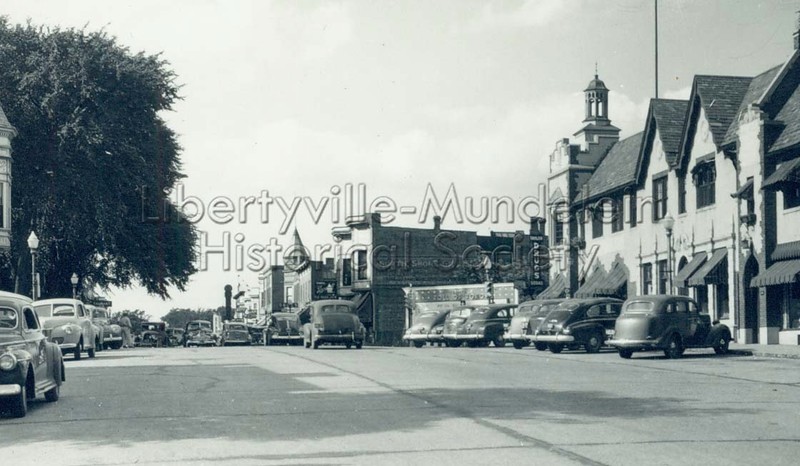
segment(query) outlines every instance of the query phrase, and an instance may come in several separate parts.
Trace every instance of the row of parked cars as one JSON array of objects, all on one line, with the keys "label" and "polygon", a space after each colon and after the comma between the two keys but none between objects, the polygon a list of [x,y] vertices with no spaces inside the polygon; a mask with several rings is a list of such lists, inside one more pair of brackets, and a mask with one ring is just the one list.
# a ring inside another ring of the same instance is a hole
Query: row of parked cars
[{"label": "row of parked cars", "polygon": [[629,359],[636,351],[662,350],[668,358],[679,358],[687,348],[713,348],[717,354],[727,353],[732,333],[726,325],[712,321],[707,313],[702,312],[697,303],[689,297],[673,295],[644,295],[624,300],[606,297],[583,299],[534,300],[519,304],[497,304],[466,306],[419,313],[402,338],[419,348],[427,343],[458,347],[464,345],[475,347],[493,345],[500,348],[510,342],[517,350],[532,345],[538,350],[559,353],[565,349],[582,349],[590,353],[597,353],[605,345],[616,349],[622,358]]}]

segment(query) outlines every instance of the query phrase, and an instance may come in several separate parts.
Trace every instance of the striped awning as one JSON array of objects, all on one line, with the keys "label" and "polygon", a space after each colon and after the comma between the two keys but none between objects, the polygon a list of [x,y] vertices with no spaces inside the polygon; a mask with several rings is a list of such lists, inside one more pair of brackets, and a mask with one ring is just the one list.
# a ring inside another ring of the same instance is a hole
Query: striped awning
[{"label": "striped awning", "polygon": [[771,256],[772,261],[782,261],[790,259],[795,259],[800,258],[800,241],[794,241],[776,245],[776,246]]},{"label": "striped awning", "polygon": [[790,161],[782,163],[762,184],[762,190],[771,190],[782,189],[783,185],[788,184],[800,185],[800,173],[797,172],[800,168],[800,156]]},{"label": "striped awning", "polygon": [[800,259],[780,261],[773,264],[764,272],[758,275],[751,280],[750,286],[755,287],[759,287],[793,283],[797,282],[798,273],[800,273]]},{"label": "striped awning", "polygon": [[707,255],[704,251],[699,253],[695,254],[691,261],[678,271],[674,280],[677,287],[684,288],[687,286],[686,282],[701,266],[706,261]]},{"label": "striped awning", "polygon": [[627,285],[628,278],[623,266],[616,262],[608,274],[595,288],[595,296],[627,296],[627,289],[622,292],[622,287]]},{"label": "striped awning", "polygon": [[[703,286],[709,284],[723,282],[717,279],[719,275],[718,267],[723,264],[727,264],[726,258],[727,256],[727,248],[715,250],[710,258],[689,278],[688,283],[689,286]],[[725,281],[728,280],[726,276]]]},{"label": "striped awning", "polygon": [[536,299],[559,299],[565,297],[566,285],[565,279],[563,275],[560,274],[555,276],[548,287],[543,291],[537,295]]},{"label": "striped awning", "polygon": [[598,268],[586,280],[583,286],[580,287],[575,294],[575,298],[589,298],[598,296],[597,289],[604,281],[607,277],[607,274],[602,269]]},{"label": "striped awning", "polygon": [[372,292],[365,292],[358,295],[352,300],[356,307],[356,312],[359,318],[362,323],[371,323],[373,315],[372,310]]}]

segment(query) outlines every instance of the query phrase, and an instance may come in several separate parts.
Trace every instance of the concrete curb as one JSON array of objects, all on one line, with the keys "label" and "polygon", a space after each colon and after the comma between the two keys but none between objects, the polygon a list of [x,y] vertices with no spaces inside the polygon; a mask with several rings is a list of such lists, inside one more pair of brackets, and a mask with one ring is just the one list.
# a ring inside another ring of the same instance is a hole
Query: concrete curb
[{"label": "concrete curb", "polygon": [[800,351],[795,352],[755,348],[730,348],[730,353],[739,355],[769,358],[792,359],[800,359]]}]

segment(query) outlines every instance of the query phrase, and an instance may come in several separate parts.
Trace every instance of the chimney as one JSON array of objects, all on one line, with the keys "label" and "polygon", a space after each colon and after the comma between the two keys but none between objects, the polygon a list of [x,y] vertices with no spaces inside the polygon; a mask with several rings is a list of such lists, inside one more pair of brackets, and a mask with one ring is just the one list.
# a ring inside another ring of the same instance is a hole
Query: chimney
[{"label": "chimney", "polygon": [[434,225],[434,232],[438,233],[440,231],[441,223],[441,217],[437,215],[433,217]]},{"label": "chimney", "polygon": [[796,12],[796,17],[795,30],[793,34],[793,36],[794,50],[798,50],[799,47],[800,49],[800,10]]}]

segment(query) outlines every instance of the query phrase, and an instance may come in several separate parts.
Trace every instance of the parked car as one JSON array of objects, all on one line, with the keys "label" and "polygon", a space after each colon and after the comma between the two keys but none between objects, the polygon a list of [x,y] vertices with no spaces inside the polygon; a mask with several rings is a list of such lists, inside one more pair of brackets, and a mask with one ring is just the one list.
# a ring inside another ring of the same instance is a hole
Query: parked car
[{"label": "parked car", "polygon": [[[521,303],[518,307],[516,313],[512,318],[505,336],[506,341],[511,341],[515,349],[521,349],[530,345],[533,334],[546,315],[564,299],[554,299],[552,300],[532,300]],[[545,343],[534,343],[535,347],[541,351],[548,349]]]},{"label": "parked car", "polygon": [[36,301],[32,304],[42,324],[42,331],[49,341],[58,344],[63,353],[71,352],[76,360],[81,359],[81,352],[86,352],[90,358],[94,358],[96,349],[94,330],[90,316],[83,303],[79,300],[63,298]]},{"label": "parked car", "polygon": [[135,346],[152,347],[164,347],[168,346],[168,337],[166,331],[166,322],[143,322],[141,325],[141,331],[135,338],[134,342]]},{"label": "parked car", "polygon": [[183,345],[186,347],[195,346],[217,346],[217,341],[215,336],[213,333],[211,322],[203,320],[196,320],[188,322],[185,329]]},{"label": "parked car", "polygon": [[270,315],[266,321],[267,326],[263,332],[263,341],[265,346],[276,344],[300,345],[303,341],[303,334],[299,316],[297,313],[287,312],[277,312]]},{"label": "parked car", "polygon": [[457,347],[466,342],[471,347],[485,346],[492,342],[495,347],[503,347],[506,343],[504,335],[516,310],[517,304],[491,304],[487,305],[469,306],[451,311],[450,315],[459,311],[463,314],[466,309],[470,311],[460,324],[446,329],[442,336],[448,344]]},{"label": "parked car", "polygon": [[426,342],[441,344],[444,341],[442,335],[445,320],[452,309],[439,309],[441,310],[423,311],[414,317],[412,325],[404,332],[403,340],[408,342],[419,348],[425,345]]},{"label": "parked car", "polygon": [[185,330],[181,328],[167,328],[166,331],[169,346],[181,346],[183,342],[183,338]]},{"label": "parked car", "polygon": [[349,350],[354,344],[357,349],[361,348],[366,337],[366,330],[359,320],[354,303],[346,300],[322,300],[313,301],[300,312],[308,320],[303,326],[303,339],[305,347],[316,349],[322,344],[336,344],[345,345]]},{"label": "parked car", "polygon": [[100,347],[104,349],[118,349],[122,347],[122,331],[120,326],[116,324],[112,324],[109,319],[109,315],[106,309],[94,306],[88,305],[86,307],[90,313],[92,322],[100,329],[99,337],[95,339],[100,342]]},{"label": "parked car", "polygon": [[690,297],[669,295],[645,295],[627,300],[623,306],[622,313],[617,319],[614,338],[607,343],[616,347],[621,357],[627,359],[636,351],[663,350],[667,358],[679,358],[687,348],[713,348],[716,354],[727,354],[731,337],[731,331],[727,326],[718,322],[712,322],[709,315],[700,311],[698,304]]},{"label": "parked car", "polygon": [[458,328],[464,323],[471,313],[474,307],[460,307],[450,311],[446,317],[443,326],[442,338],[446,346],[451,347],[458,347],[462,345],[463,341],[459,339],[456,339]]},{"label": "parked car", "polygon": [[60,386],[66,380],[61,350],[57,344],[48,341],[43,333],[41,324],[29,298],[24,296],[6,292],[0,292],[0,406],[16,417],[24,417],[27,412],[27,404],[29,400],[43,395],[49,403],[59,400]]},{"label": "parked car", "polygon": [[623,303],[620,299],[604,297],[597,298],[575,299],[566,300],[558,305],[547,315],[534,333],[532,341],[536,343],[545,343],[550,351],[554,353],[560,353],[565,346],[571,349],[576,349],[582,347],[589,353],[598,353],[608,338],[614,334],[614,326]]},{"label": "parked car", "polygon": [[251,345],[251,337],[246,324],[239,322],[225,322],[223,325],[222,333],[220,342],[222,346],[233,345],[231,344],[246,345]]}]

